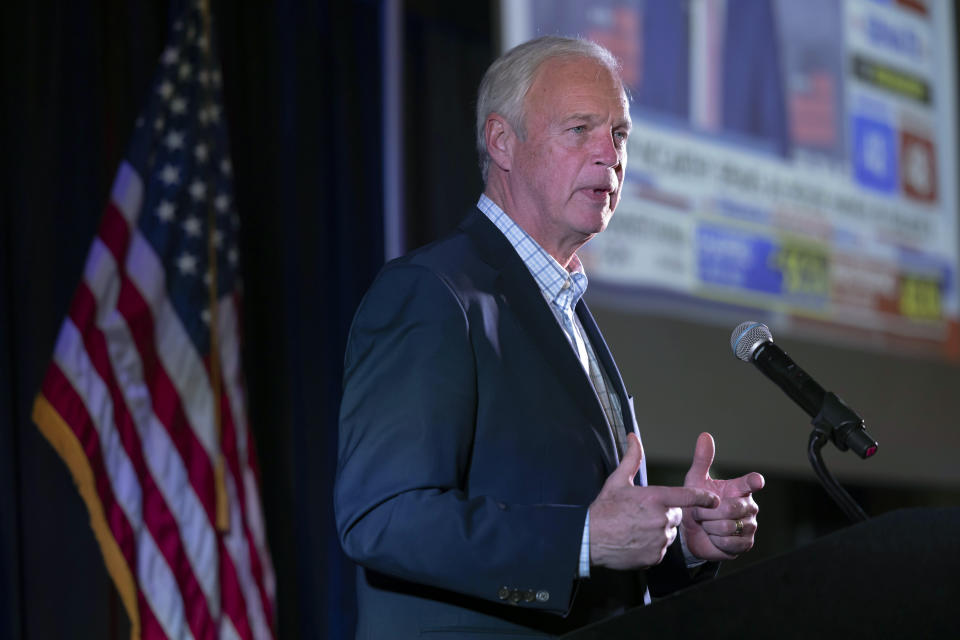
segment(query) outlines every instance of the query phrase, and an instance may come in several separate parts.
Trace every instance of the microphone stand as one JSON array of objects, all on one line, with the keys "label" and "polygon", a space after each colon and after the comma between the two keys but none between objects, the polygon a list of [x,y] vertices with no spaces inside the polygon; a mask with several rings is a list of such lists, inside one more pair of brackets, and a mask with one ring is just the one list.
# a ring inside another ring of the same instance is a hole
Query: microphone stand
[{"label": "microphone stand", "polygon": [[738,359],[752,363],[812,417],[813,430],[808,445],[808,456],[820,483],[849,519],[855,523],[867,520],[868,516],[825,466],[820,451],[829,438],[840,451],[851,450],[864,460],[876,454],[878,444],[864,427],[864,420],[834,393],[827,392],[799,367],[775,344],[766,324],[747,321],[738,326],[731,336],[731,348]]},{"label": "microphone stand", "polygon": [[829,438],[829,434],[815,427],[811,433],[808,445],[808,457],[820,482],[830,496],[853,523],[865,521],[869,518],[864,511],[841,485],[827,468],[819,451]]},{"label": "microphone stand", "polygon": [[[862,419],[833,393],[827,392],[824,397],[824,402],[820,412],[812,421],[813,427],[808,444],[808,457],[816,475],[823,487],[848,518],[854,523],[865,521],[869,518],[864,511],[827,468],[821,456],[821,449],[829,439],[842,451],[849,449],[847,435],[854,433],[858,436],[865,433]],[[872,451],[865,455],[861,454],[861,458],[872,455]]]}]

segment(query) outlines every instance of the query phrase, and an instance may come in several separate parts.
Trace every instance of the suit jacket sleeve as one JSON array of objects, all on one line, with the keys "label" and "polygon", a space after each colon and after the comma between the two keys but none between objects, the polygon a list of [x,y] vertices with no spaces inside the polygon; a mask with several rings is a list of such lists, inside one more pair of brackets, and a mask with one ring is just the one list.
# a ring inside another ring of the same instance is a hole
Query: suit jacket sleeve
[{"label": "suit jacket sleeve", "polygon": [[[352,326],[346,353],[335,504],[338,531],[345,552],[360,565],[401,579],[497,602],[504,586],[542,595],[519,601],[520,606],[564,614],[572,601],[586,505],[512,503],[502,496],[473,495],[467,486],[477,417],[478,374],[470,333],[490,328],[472,327],[465,305],[446,279],[426,267],[403,262],[388,264],[362,302]],[[505,458],[502,462],[505,472],[512,473],[525,461]]]}]

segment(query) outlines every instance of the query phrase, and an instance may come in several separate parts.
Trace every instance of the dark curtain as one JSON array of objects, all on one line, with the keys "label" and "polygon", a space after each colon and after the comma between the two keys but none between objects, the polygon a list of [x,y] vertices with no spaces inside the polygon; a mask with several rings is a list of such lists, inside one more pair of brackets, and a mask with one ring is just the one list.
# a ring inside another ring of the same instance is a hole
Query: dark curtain
[{"label": "dark curtain", "polygon": [[[222,64],[238,206],[242,222],[241,262],[245,288],[243,324],[250,419],[258,445],[265,516],[278,580],[278,636],[285,638],[352,638],[355,616],[353,566],[340,551],[333,524],[331,491],[336,457],[336,426],[344,345],[352,313],[383,260],[381,91],[382,5],[378,0],[238,3],[213,1]],[[151,81],[174,9],[165,4],[110,1],[99,3],[16,3],[7,8],[2,29],[3,135],[2,216],[0,220],[0,638],[123,638],[128,632],[124,614],[103,566],[83,505],[64,466],[30,420],[30,409],[107,199],[112,180]]]},{"label": "dark curtain", "polygon": [[403,32],[405,61],[404,96],[405,173],[406,245],[411,248],[430,242],[451,231],[475,203],[483,187],[475,146],[475,113],[477,88],[484,72],[495,56],[491,35],[495,29],[488,2],[446,2],[435,0],[408,0],[405,4]]},{"label": "dark curtain", "polygon": [[279,637],[352,638],[354,614],[353,568],[340,551],[333,523],[332,484],[336,461],[336,429],[343,350],[352,312],[382,261],[383,249],[380,112],[381,10],[380,2],[219,3],[225,93],[236,167],[238,203],[248,211],[243,242],[246,306],[244,315],[246,339],[245,362],[250,392],[250,416],[256,432],[262,471],[264,509],[278,577]]},{"label": "dark curtain", "polygon": [[90,529],[87,514],[65,467],[30,420],[31,403],[52,353],[54,341],[82,272],[82,265],[99,220],[116,168],[153,74],[154,64],[161,49],[167,17],[166,8],[111,2],[95,3],[18,3],[5,7],[2,29],[2,218],[0,222],[0,502],[0,638],[115,637],[122,629],[118,604]]}]

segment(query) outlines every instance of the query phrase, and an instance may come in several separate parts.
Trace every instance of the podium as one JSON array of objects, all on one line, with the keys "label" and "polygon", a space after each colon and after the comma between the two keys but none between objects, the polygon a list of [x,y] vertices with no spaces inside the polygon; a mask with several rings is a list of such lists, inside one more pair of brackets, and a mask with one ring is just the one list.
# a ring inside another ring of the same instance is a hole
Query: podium
[{"label": "podium", "polygon": [[960,638],[960,508],[899,510],[837,531],[796,550],[690,588],[563,636],[570,640],[606,640],[624,638],[734,638],[740,640],[763,638]]}]

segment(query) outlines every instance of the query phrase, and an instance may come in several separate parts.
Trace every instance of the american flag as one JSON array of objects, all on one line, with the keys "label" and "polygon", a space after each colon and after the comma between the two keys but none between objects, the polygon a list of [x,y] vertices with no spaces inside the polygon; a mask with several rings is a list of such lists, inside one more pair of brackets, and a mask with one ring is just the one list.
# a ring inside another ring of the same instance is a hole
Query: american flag
[{"label": "american flag", "polygon": [[790,118],[791,135],[793,142],[799,145],[829,150],[837,144],[838,136],[835,101],[836,97],[836,81],[832,73],[826,70],[818,69],[807,72],[798,72],[792,77],[788,103]]},{"label": "american flag", "polygon": [[34,420],[70,469],[87,508],[110,575],[128,612],[134,638],[274,638],[275,583],[260,504],[258,468],[247,417],[240,353],[240,284],[237,247],[239,223],[232,194],[231,170],[221,98],[221,76],[214,52],[208,12],[194,3],[173,24],[146,107],[138,121],[125,159],[118,170],[112,192],[34,407]]}]

